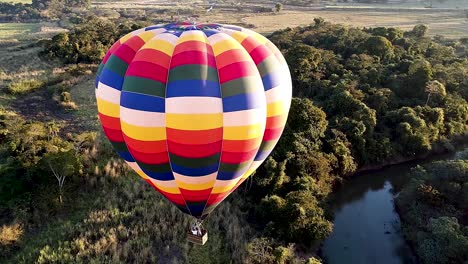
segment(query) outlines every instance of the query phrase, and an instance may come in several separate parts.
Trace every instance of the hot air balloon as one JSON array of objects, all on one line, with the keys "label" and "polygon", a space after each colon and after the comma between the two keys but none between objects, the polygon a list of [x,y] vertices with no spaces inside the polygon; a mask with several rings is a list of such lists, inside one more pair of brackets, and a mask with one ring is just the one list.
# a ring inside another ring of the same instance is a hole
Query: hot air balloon
[{"label": "hot air balloon", "polygon": [[216,24],[198,24],[181,22],[143,28],[125,35],[110,48],[99,67],[95,85],[95,90],[100,121],[105,134],[121,157],[147,182],[183,212],[201,220],[205,217],[258,168],[271,152],[281,136],[286,122],[291,100],[292,88],[289,70],[285,60],[279,50],[265,37],[250,30],[236,26]]}]

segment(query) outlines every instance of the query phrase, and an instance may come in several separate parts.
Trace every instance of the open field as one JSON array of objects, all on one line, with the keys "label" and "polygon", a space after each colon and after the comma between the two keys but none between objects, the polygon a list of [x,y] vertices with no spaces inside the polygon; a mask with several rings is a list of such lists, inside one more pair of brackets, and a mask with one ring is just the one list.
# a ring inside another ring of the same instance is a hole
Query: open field
[{"label": "open field", "polygon": [[452,2],[444,8],[425,8],[422,3],[410,5],[396,5],[392,4],[384,5],[345,4],[338,6],[329,6],[321,5],[304,7],[285,5],[284,10],[279,13],[254,11],[258,7],[274,8],[274,4],[266,3],[245,4],[240,6],[224,5],[217,5],[208,13],[206,3],[201,4],[189,3],[178,4],[165,1],[147,0],[140,1],[110,2],[93,2],[94,8],[102,10],[115,10],[124,9],[145,12],[148,16],[156,18],[187,20],[191,19],[200,22],[214,22],[235,24],[252,27],[259,33],[269,33],[287,27],[292,27],[308,25],[312,23],[314,18],[321,17],[330,22],[359,27],[397,27],[407,30],[412,29],[417,24],[426,24],[429,28],[428,34],[432,36],[437,35],[443,35],[448,38],[468,37],[468,1]]},{"label": "open field", "polygon": [[286,27],[283,25],[289,25],[289,27],[303,26],[313,23],[313,19],[317,17],[321,17],[330,22],[344,24],[359,27],[398,27],[407,30],[411,29],[417,24],[426,24],[429,28],[429,35],[443,35],[448,38],[453,38],[468,37],[468,22],[464,13],[460,11],[440,12],[420,12],[416,13],[408,12],[374,12],[354,10],[334,11],[319,10],[317,11],[285,11],[279,14],[259,14],[247,16],[241,19],[242,22],[255,25],[255,30],[264,33],[268,33]]},{"label": "open field", "polygon": [[50,37],[60,32],[63,32],[65,29],[59,27],[56,23],[48,22],[43,22],[41,23],[0,23],[0,43],[6,41],[11,42],[15,42],[15,40],[29,40]]},{"label": "open field", "polygon": [[40,29],[40,24],[24,23],[0,23],[0,40],[6,40],[17,39],[21,38],[22,39],[27,38],[29,34],[30,35],[39,31]]},{"label": "open field", "polygon": [[9,3],[15,3],[30,4],[32,3],[32,0],[0,0],[0,2]]}]

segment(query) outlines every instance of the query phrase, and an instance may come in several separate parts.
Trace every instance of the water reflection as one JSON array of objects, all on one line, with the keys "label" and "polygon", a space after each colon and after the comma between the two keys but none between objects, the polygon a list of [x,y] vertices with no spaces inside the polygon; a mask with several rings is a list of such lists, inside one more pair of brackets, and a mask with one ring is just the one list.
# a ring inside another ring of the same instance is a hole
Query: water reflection
[{"label": "water reflection", "polygon": [[[400,226],[400,219],[394,208],[394,196],[409,179],[407,175],[411,168],[422,163],[414,162],[389,167],[379,171],[369,173],[365,173],[354,178],[339,189],[333,202],[334,218],[334,231],[325,242],[322,249],[324,260],[328,263],[333,264],[337,263],[358,264],[374,263],[385,264],[417,263],[414,255],[402,236]],[[454,154],[435,157],[424,162],[453,158]]]}]

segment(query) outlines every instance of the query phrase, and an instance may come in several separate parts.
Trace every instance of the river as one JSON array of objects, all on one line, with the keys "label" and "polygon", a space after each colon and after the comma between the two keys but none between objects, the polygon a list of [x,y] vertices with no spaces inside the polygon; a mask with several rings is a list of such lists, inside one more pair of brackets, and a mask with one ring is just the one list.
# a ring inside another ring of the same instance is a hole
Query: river
[{"label": "river", "polygon": [[413,162],[395,165],[377,171],[364,173],[351,179],[338,190],[333,203],[334,219],[334,230],[322,247],[322,254],[326,264],[390,264],[417,263],[414,254],[402,236],[400,228],[400,219],[394,208],[394,198],[403,185],[409,181],[408,172],[414,166],[436,160],[452,159],[457,153],[445,155],[440,155],[422,162]]}]

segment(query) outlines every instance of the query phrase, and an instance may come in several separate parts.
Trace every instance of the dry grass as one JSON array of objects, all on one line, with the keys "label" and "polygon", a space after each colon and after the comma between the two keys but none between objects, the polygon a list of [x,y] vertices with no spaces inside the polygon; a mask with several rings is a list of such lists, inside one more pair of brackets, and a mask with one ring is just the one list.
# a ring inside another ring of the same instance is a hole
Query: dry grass
[{"label": "dry grass", "polygon": [[449,38],[458,38],[468,36],[468,25],[464,13],[460,11],[442,12],[420,12],[416,13],[406,12],[376,12],[364,11],[347,10],[343,11],[286,11],[279,14],[261,14],[251,15],[242,19],[242,23],[253,24],[256,26],[255,30],[262,33],[269,33],[287,27],[292,27],[308,25],[313,23],[313,19],[317,17],[321,17],[330,22],[343,24],[358,27],[398,27],[407,30],[411,29],[417,24],[427,24],[429,28],[428,35],[443,35]]},{"label": "dry grass", "polygon": [[32,3],[32,0],[0,0],[0,2],[5,3],[15,3],[30,4]]},{"label": "dry grass", "polygon": [[0,229],[0,245],[6,246],[14,243],[20,239],[22,235],[24,230],[20,224],[16,223],[17,224],[7,225],[3,225]]}]

